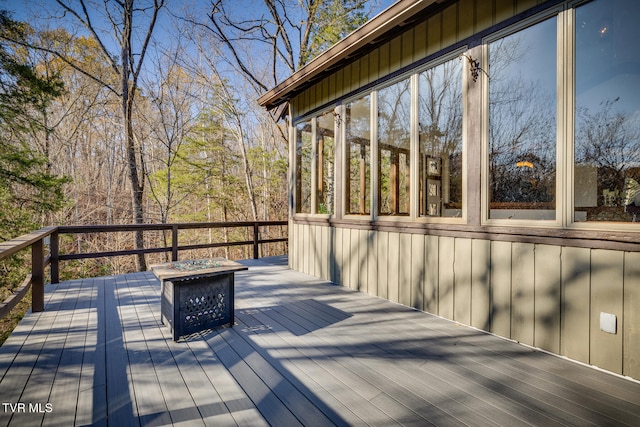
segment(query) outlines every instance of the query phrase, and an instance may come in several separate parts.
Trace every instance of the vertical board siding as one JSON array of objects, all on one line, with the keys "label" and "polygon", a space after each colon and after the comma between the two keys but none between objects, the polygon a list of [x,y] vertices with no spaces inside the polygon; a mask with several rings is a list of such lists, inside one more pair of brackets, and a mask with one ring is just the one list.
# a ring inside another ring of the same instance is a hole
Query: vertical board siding
[{"label": "vertical board siding", "polygon": [[561,354],[568,357],[589,364],[589,343],[590,289],[590,250],[585,248],[576,248],[566,247],[562,249],[561,262],[561,298],[562,302],[561,309]]},{"label": "vertical board siding", "polygon": [[378,274],[378,296],[385,299],[389,299],[388,284],[389,254],[389,232],[378,232],[377,246]]},{"label": "vertical board siding", "polygon": [[471,304],[472,290],[471,286],[472,268],[472,239],[467,239],[457,238],[455,241],[455,251],[454,272],[455,276],[454,293],[454,320],[467,325],[471,325]]},{"label": "vertical board siding", "polygon": [[449,319],[453,319],[454,315],[454,292],[455,274],[454,270],[455,248],[455,239],[452,237],[439,237],[439,263],[438,270],[439,307],[438,314]]},{"label": "vertical board siding", "polygon": [[474,33],[474,0],[460,0],[458,6],[458,40],[462,40],[473,35]]},{"label": "vertical board siding", "polygon": [[[591,266],[591,331],[590,344],[591,364],[616,373],[622,374],[622,334],[620,328],[622,327],[623,299],[624,253],[619,251],[601,250],[592,249]],[[608,333],[600,330],[600,313],[606,313],[615,315],[617,319],[617,330],[615,334]]]},{"label": "vertical board siding", "polygon": [[491,326],[491,296],[490,287],[491,257],[491,242],[487,240],[482,240],[474,239],[472,242],[472,251],[471,255],[472,269],[471,294],[472,294],[471,319],[471,326],[485,330],[490,330]]},{"label": "vertical board siding", "polygon": [[335,249],[336,257],[335,278],[335,282],[340,284],[344,284],[343,277],[343,262],[344,258],[342,247],[342,242],[343,228],[335,228]]},{"label": "vertical board siding", "polygon": [[439,292],[438,288],[439,284],[438,280],[439,274],[438,268],[439,266],[439,241],[437,236],[433,236],[427,235],[425,241],[426,274],[425,278],[424,291],[424,310],[434,314],[438,314],[439,297]]},{"label": "vertical board siding", "polygon": [[359,230],[359,255],[358,278],[358,282],[357,289],[363,292],[367,292],[368,274],[368,253],[371,252],[371,246],[369,241],[369,237],[370,233],[368,230]]},{"label": "vertical board siding", "polygon": [[396,232],[389,232],[388,241],[388,275],[387,279],[388,285],[388,295],[386,298],[394,302],[399,302],[399,272],[400,250],[400,234]]},{"label": "vertical board siding", "polygon": [[[441,236],[292,224],[290,264],[308,274],[330,279],[336,283],[472,326],[623,375],[640,379],[640,254],[617,251]],[[600,331],[600,313],[614,314],[617,319],[617,332],[613,334]]]},{"label": "vertical board siding", "polygon": [[414,62],[414,43],[415,37],[413,28],[409,29],[409,30],[402,34],[402,54],[401,67],[405,67],[409,65]]},{"label": "vertical board siding", "polygon": [[561,247],[545,245],[535,245],[535,317],[534,346],[559,354],[560,350],[561,284]]},{"label": "vertical board siding", "polygon": [[389,50],[390,50],[389,57],[389,66],[390,72],[400,69],[402,65],[402,35],[396,37],[390,41]]},{"label": "vertical board siding", "polygon": [[453,4],[442,12],[442,39],[441,43],[442,47],[449,46],[457,42],[457,14],[458,4]]},{"label": "vertical board siding", "polygon": [[426,273],[425,250],[425,236],[416,234],[412,234],[411,237],[411,302],[410,306],[419,310],[424,310],[424,281]]},{"label": "vertical board siding", "polygon": [[511,338],[515,340],[532,346],[534,342],[534,303],[535,299],[534,284],[534,245],[525,243],[512,243],[511,270]]},{"label": "vertical board siding", "polygon": [[623,366],[623,374],[640,380],[640,253],[625,253],[625,260],[624,283],[624,313],[622,322],[624,326],[623,337],[623,357],[624,361]]},{"label": "vertical board siding", "polygon": [[411,234],[403,233],[399,235],[400,242],[399,253],[399,303],[410,307],[412,304],[412,282],[411,278],[412,266],[412,260],[413,256],[412,251]]},{"label": "vertical board siding", "polygon": [[377,239],[378,233],[370,230],[367,237],[368,241],[367,262],[367,281],[366,286],[367,292],[371,295],[378,295],[378,253],[377,246],[378,244]]},{"label": "vertical board siding", "polygon": [[511,242],[491,241],[491,248],[491,332],[501,336],[511,338]]}]

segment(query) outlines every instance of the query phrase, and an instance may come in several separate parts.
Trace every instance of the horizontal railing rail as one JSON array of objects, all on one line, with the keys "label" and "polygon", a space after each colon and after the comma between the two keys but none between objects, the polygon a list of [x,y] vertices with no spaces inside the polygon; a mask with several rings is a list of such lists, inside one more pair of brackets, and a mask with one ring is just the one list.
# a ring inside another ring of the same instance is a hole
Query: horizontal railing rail
[{"label": "horizontal railing rail", "polygon": [[[178,261],[179,251],[240,246],[253,246],[253,258],[259,258],[260,245],[270,243],[287,242],[288,237],[260,239],[260,228],[270,226],[288,226],[288,221],[250,221],[244,222],[146,224],[114,225],[91,225],[47,227],[0,244],[0,261],[31,247],[31,272],[28,276],[9,298],[0,304],[0,318],[4,317],[32,288],[32,311],[36,312],[44,310],[44,273],[46,267],[50,265],[51,283],[59,283],[60,262],[64,261],[143,254],[171,252],[171,261]],[[171,231],[171,246],[96,252],[60,254],[60,235],[108,233],[139,231]],[[252,240],[179,245],[179,230],[230,228],[252,228]],[[45,255],[45,241],[49,242],[49,255]]]}]

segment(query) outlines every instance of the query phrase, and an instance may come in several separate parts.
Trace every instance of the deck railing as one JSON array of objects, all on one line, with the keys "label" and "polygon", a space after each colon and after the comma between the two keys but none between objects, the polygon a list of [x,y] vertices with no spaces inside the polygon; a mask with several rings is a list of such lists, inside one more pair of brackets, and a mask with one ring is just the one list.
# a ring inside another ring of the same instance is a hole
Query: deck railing
[{"label": "deck railing", "polygon": [[[287,221],[254,221],[248,222],[188,223],[156,224],[64,226],[47,227],[0,244],[0,261],[31,247],[31,272],[9,298],[0,304],[0,318],[4,317],[27,293],[30,287],[32,291],[32,311],[37,312],[44,310],[44,295],[45,267],[50,266],[51,283],[59,283],[60,262],[64,261],[143,254],[171,252],[171,261],[177,261],[179,251],[238,246],[253,246],[253,258],[258,258],[260,254],[260,245],[268,243],[286,242],[288,237],[261,239],[260,228],[270,226],[287,226]],[[171,246],[112,251],[60,254],[60,235],[106,233],[140,231],[171,231]],[[252,240],[183,245],[179,245],[179,230],[230,228],[241,228],[252,228]],[[49,246],[49,254],[44,253],[47,242]]]}]

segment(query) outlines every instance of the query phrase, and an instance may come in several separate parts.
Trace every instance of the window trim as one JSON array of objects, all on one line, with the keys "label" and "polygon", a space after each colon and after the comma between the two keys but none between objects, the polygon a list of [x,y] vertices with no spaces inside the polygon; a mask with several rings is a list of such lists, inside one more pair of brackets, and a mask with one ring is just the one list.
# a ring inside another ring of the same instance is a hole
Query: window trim
[{"label": "window trim", "polygon": [[489,70],[489,44],[524,30],[551,18],[556,17],[556,157],[556,174],[555,219],[551,220],[523,219],[504,219],[490,218],[489,143],[490,116],[489,111],[489,97],[490,77],[485,73],[480,73],[480,79],[482,95],[482,127],[481,192],[481,210],[480,215],[481,225],[492,226],[523,227],[532,227],[556,229],[563,228],[566,207],[564,201],[566,197],[565,184],[565,161],[564,148],[566,144],[564,126],[565,106],[564,95],[566,83],[564,77],[565,67],[562,44],[565,32],[565,24],[562,19],[564,6],[555,6],[524,20],[484,37],[482,41],[482,55],[481,66],[482,70]]}]

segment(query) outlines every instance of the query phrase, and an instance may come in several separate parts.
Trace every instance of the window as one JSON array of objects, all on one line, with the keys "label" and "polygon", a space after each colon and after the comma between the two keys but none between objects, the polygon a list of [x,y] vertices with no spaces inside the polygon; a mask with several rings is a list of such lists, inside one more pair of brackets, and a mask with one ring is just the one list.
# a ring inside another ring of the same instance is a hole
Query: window
[{"label": "window", "polygon": [[640,220],[640,44],[640,27],[637,22],[640,11],[640,3],[633,0],[615,0],[611,1],[595,1],[576,8],[575,41],[575,113],[574,152],[574,221],[591,221],[635,222]]},{"label": "window", "polygon": [[418,82],[419,92],[418,111],[419,149],[419,216],[460,217],[462,213],[462,176],[463,172],[462,153],[462,61],[454,59],[420,73]]},{"label": "window", "polygon": [[321,214],[334,214],[334,178],[335,172],[334,168],[335,146],[334,116],[333,112],[328,112],[316,118],[316,140],[317,160],[316,165],[317,177],[316,200],[316,213]]},{"label": "window", "polygon": [[371,161],[370,114],[370,96],[367,95],[359,99],[350,102],[345,105],[345,130],[346,154],[345,163],[346,167],[345,190],[346,203],[344,213],[354,215],[370,215],[370,209],[371,187],[370,183]]},{"label": "window", "polygon": [[378,91],[378,126],[377,130],[378,168],[378,215],[409,215],[410,209],[410,163],[411,87],[409,78]]},{"label": "window", "polygon": [[556,220],[556,124],[557,110],[556,45],[557,19],[554,17],[489,43],[488,61],[489,91],[489,148],[488,158],[489,202],[489,219],[523,219]]},{"label": "window", "polygon": [[312,172],[311,172],[313,153],[312,140],[312,125],[310,120],[296,124],[296,195],[295,199],[296,213],[311,213],[311,182]]},{"label": "window", "polygon": [[410,172],[411,152],[411,84],[409,78],[378,91],[378,215],[409,215],[410,207],[409,198],[411,176]]}]

